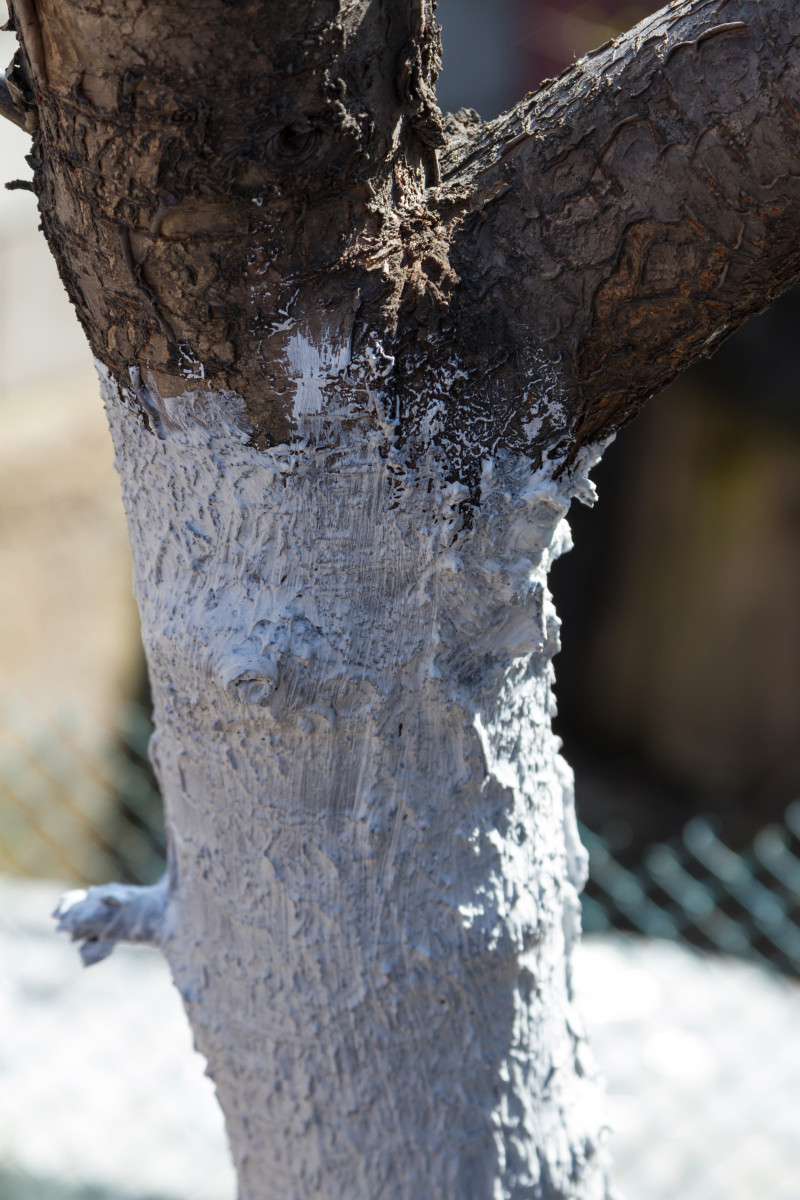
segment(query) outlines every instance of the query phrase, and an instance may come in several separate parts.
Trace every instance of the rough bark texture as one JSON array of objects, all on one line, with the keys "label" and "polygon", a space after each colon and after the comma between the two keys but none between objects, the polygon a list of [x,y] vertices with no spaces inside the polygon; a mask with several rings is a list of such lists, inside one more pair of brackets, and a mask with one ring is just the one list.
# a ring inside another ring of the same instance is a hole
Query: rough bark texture
[{"label": "rough bark texture", "polygon": [[172,855],[167,897],[93,893],[62,911],[63,923],[96,959],[116,937],[147,932],[164,946],[223,1102],[245,1200],[433,1198],[444,1200],[599,1200],[607,1193],[594,1082],[572,1009],[569,969],[582,873],[569,778],[551,731],[551,664],[558,633],[546,590],[546,568],[565,540],[564,514],[594,452],[644,398],[799,275],[800,17],[780,0],[699,0],[674,4],[486,126],[468,112],[443,122],[433,100],[438,44],[429,0],[310,0],[302,5],[246,0],[12,0],[22,47],[8,84],[34,133],[33,164],[44,229],[100,364],[129,517],[158,731],[154,757],[164,791]]},{"label": "rough bark texture", "polygon": [[[39,119],[32,157],[45,230],[96,355],[124,382],[131,364],[146,366],[163,394],[183,391],[187,374],[244,393],[255,445],[280,445],[291,437],[291,394],[283,368],[289,321],[302,317],[329,326],[334,313],[347,323],[356,353],[377,342],[395,359],[388,390],[396,396],[399,436],[411,458],[435,440],[453,477],[476,487],[485,446],[563,457],[614,432],[645,398],[797,278],[800,262],[796,232],[800,210],[800,12],[779,0],[681,0],[579,63],[492,124],[466,113],[443,129],[433,98],[439,44],[428,0],[286,4],[177,0],[58,4],[53,0],[19,0],[12,8],[25,47],[9,81]],[[537,384],[554,363],[561,379],[563,411],[544,412]],[[461,373],[442,375],[442,349]],[[431,399],[440,411],[429,429]]]},{"label": "rough bark texture", "polygon": [[477,175],[482,188],[502,187],[455,234],[451,260],[461,282],[453,306],[452,326],[476,340],[477,312],[498,346],[516,348],[517,365],[505,373],[499,390],[519,419],[526,377],[519,347],[544,346],[562,381],[565,411],[533,435],[538,445],[551,441],[567,457],[619,428],[648,396],[665,385],[699,355],[711,353],[742,320],[763,308],[799,276],[800,255],[800,10],[779,0],[698,0],[670,5],[621,38],[582,60],[513,111],[487,126],[444,165],[443,178],[449,184]]},{"label": "rough bark texture", "polygon": [[152,438],[112,387],[107,394],[133,534],[134,559],[159,732],[154,758],[167,800],[174,860],[163,943],[226,1112],[243,1197],[446,1198],[605,1196],[597,1088],[572,1006],[568,958],[577,933],[583,862],[574,822],[571,779],[550,730],[550,661],[558,630],[546,593],[546,569],[562,541],[566,493],[517,462],[484,474],[481,517],[466,531],[458,510],[462,495],[430,461],[413,481],[383,449],[384,436],[373,420],[349,420],[336,447],[325,445],[337,413],[330,403],[330,377],[347,362],[298,338],[291,351],[298,379],[297,422],[307,447],[302,455],[247,447],[242,409],[232,397],[206,392],[163,405],[164,437]]}]

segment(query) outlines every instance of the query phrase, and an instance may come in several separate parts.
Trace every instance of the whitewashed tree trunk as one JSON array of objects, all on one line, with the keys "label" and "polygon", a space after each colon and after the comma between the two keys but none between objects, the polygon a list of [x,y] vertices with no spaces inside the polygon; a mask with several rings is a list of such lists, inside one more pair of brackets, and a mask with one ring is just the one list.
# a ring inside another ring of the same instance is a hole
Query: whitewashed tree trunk
[{"label": "whitewashed tree trunk", "polygon": [[384,450],[391,432],[378,395],[350,382],[347,349],[293,334],[287,340],[288,373],[294,380],[299,443],[265,452],[250,448],[240,403],[230,395],[199,391],[172,403],[138,380],[133,383],[157,437],[107,381],[108,405],[129,521],[158,731],[154,758],[164,793],[172,857],[163,944],[225,1112],[244,1200],[375,1199],[606,1196],[596,1086],[571,1000],[570,957],[578,932],[584,857],[576,835],[571,778],[550,728],[552,668],[558,624],[547,593],[547,569],[569,536],[564,517],[574,485],[502,455],[485,461],[480,514],[468,529],[458,515],[462,489],[443,482],[433,460],[410,472]]},{"label": "whitewashed tree trunk", "polygon": [[96,962],[121,938],[161,941],[224,1107],[245,1200],[601,1200],[607,1191],[596,1084],[572,1007],[570,968],[585,861],[575,833],[571,779],[552,733],[551,660],[558,638],[545,577],[566,536],[564,516],[594,452],[659,388],[800,276],[800,9],[781,0],[677,0],[490,123],[467,110],[444,121],[434,102],[440,49],[431,0],[192,0],[10,0],[19,41],[5,105],[33,134],[31,161],[44,230],[101,367],[129,519],[158,734],[154,758],[163,787],[171,849],[168,885],[138,891],[114,885],[65,902],[60,920]]}]

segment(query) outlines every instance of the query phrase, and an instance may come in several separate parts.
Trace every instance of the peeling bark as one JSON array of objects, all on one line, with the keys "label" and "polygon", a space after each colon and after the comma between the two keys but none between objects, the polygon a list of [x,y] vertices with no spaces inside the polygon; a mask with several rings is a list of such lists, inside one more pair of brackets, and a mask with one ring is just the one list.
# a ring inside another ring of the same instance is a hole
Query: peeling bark
[{"label": "peeling bark", "polygon": [[651,392],[798,276],[799,17],[780,0],[678,1],[487,125],[469,111],[442,120],[434,101],[439,42],[429,0],[311,0],[296,6],[251,0],[11,1],[21,45],[8,85],[34,133],[32,160],[44,230],[98,360],[123,483],[158,730],[152,751],[164,794],[172,858],[167,893],[120,897],[111,885],[62,910],[60,919],[96,961],[119,938],[149,932],[164,948],[224,1106],[244,1200],[437,1196],[445,1200],[599,1200],[608,1193],[596,1084],[572,1007],[570,968],[583,872],[569,777],[550,727],[557,622],[545,586],[548,566],[567,538],[564,515],[603,443]]}]

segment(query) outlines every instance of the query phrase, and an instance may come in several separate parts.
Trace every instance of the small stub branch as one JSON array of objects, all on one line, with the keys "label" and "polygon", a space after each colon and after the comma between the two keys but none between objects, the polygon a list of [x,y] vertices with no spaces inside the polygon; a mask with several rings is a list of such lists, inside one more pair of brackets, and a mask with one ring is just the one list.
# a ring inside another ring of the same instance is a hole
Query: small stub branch
[{"label": "small stub branch", "polygon": [[33,132],[32,122],[25,110],[19,106],[15,100],[6,78],[6,74],[0,70],[0,116],[4,117],[20,128],[28,132]]},{"label": "small stub branch", "polygon": [[72,941],[81,941],[80,954],[85,966],[90,966],[108,957],[119,942],[142,943],[160,946],[167,891],[165,875],[156,885],[138,886],[115,883],[70,891],[63,896],[53,915],[58,921],[57,930],[69,933]]}]

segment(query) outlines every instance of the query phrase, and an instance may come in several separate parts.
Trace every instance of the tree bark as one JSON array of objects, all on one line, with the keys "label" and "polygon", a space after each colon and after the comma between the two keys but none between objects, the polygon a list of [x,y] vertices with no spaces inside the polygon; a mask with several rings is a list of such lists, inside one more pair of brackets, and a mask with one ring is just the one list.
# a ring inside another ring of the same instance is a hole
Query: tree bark
[{"label": "tree bark", "polygon": [[61,919],[94,962],[124,935],[160,940],[225,1110],[243,1200],[304,1197],[589,1200],[608,1194],[596,1081],[572,1006],[569,958],[578,933],[584,858],[575,833],[571,778],[550,728],[557,623],[545,585],[549,564],[568,539],[564,515],[604,442],[650,393],[800,275],[798,16],[777,0],[700,0],[674,4],[487,125],[468,112],[443,121],[433,99],[439,47],[429,0],[309,0],[304,5],[186,0],[12,0],[21,49],[8,83],[34,134],[32,162],[44,229],[99,363],[129,520],[157,728],[153,757],[164,793],[171,854],[167,891],[101,890],[63,905]]}]

